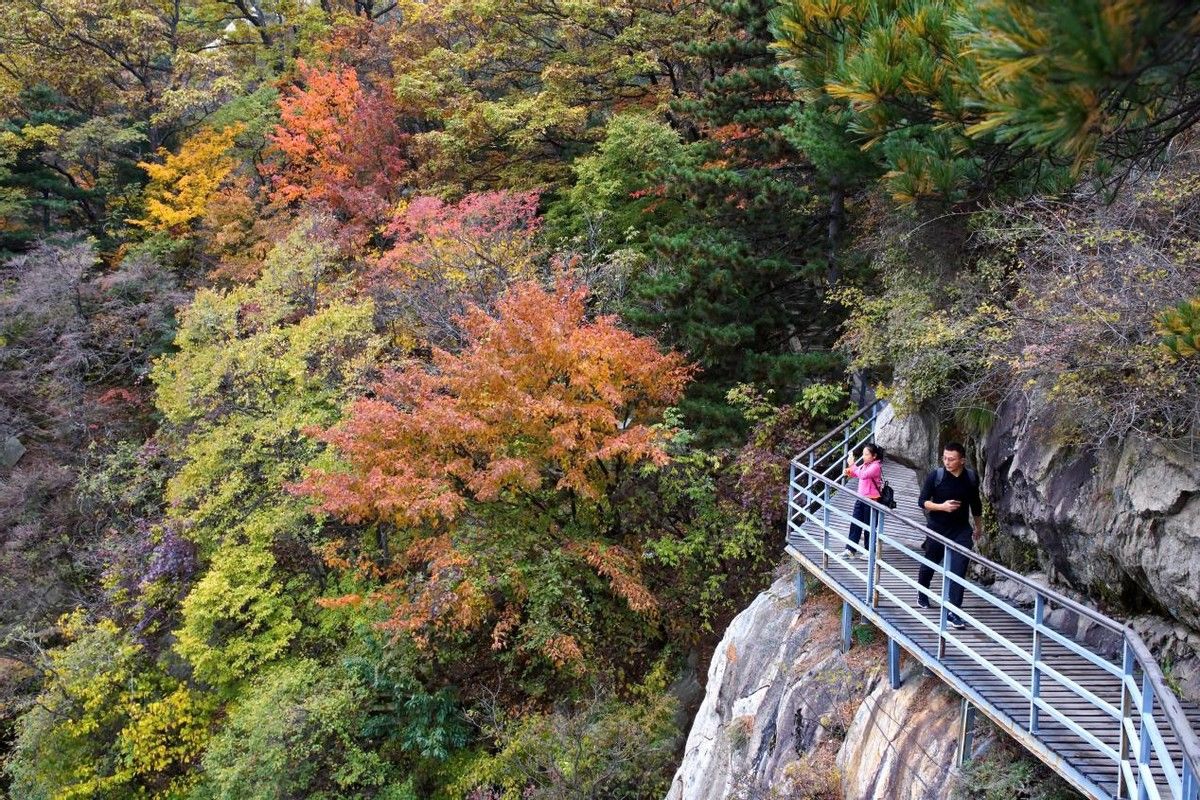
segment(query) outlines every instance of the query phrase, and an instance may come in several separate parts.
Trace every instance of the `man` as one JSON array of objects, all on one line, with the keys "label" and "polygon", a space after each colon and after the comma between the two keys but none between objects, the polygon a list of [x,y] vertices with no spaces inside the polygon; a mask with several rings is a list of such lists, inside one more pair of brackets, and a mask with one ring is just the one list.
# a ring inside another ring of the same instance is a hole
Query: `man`
[{"label": "man", "polygon": [[[933,530],[967,549],[972,547],[973,537],[980,535],[982,522],[982,505],[979,493],[979,481],[976,473],[966,467],[965,448],[960,443],[952,442],[944,447],[942,456],[943,468],[935,470],[926,477],[918,502],[919,506],[927,512],[928,526]],[[928,537],[923,547],[927,559],[936,564],[943,563],[945,545]],[[968,561],[965,554],[952,549],[950,557],[950,571],[960,578],[965,575]],[[948,592],[950,607],[956,609],[961,608],[964,589],[959,582],[951,581]],[[930,586],[934,572],[932,568],[922,565],[918,573],[918,583],[926,589]],[[947,624],[956,629],[964,629],[965,623],[954,611],[948,611]],[[918,605],[924,609],[930,607],[928,596],[919,592]],[[968,517],[968,510],[973,517],[973,528]]]}]

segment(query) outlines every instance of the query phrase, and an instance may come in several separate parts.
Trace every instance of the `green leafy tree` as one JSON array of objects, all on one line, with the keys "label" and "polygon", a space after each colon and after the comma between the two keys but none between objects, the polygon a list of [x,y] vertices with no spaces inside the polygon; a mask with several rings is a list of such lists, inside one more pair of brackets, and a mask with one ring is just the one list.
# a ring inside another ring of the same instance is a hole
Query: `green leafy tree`
[{"label": "green leafy tree", "polygon": [[321,561],[309,551],[320,535],[303,502],[286,490],[321,449],[305,432],[335,422],[346,399],[359,392],[382,347],[373,327],[373,305],[339,300],[333,246],[318,239],[312,225],[301,225],[271,252],[258,282],[226,292],[202,290],[181,316],[176,353],[159,361],[153,373],[158,407],[166,421],[160,437],[180,465],[165,487],[171,517],[197,545],[207,567],[183,602],[177,649],[192,665],[199,680],[227,689],[286,652],[304,623],[319,613],[315,605]]},{"label": "green leafy tree", "polygon": [[310,659],[283,662],[258,674],[229,709],[220,731],[214,736],[203,757],[203,776],[192,796],[196,800],[223,800],[227,798],[266,800],[297,796],[349,800],[378,797],[391,776],[389,766],[372,741],[362,736],[364,716],[368,711],[369,694],[364,686],[340,668],[324,666]]},{"label": "green leafy tree", "polygon": [[129,642],[110,620],[88,625],[81,613],[65,619],[64,632],[71,642],[47,654],[47,681],[35,705],[19,722],[14,750],[7,766],[16,796],[40,800],[98,797],[129,798],[140,797],[177,798],[195,782],[191,771],[207,741],[213,703],[141,658],[140,647]]}]

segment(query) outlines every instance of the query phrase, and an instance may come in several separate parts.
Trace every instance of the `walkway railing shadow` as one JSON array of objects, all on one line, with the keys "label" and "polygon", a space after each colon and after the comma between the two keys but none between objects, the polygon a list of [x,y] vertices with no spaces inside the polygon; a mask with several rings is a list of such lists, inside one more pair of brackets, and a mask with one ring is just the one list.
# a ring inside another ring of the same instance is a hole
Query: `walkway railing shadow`
[{"label": "walkway railing shadow", "polygon": [[[842,471],[848,455],[872,440],[880,403],[859,412],[791,461],[788,522],[789,552],[844,598],[843,628],[848,632],[851,606],[889,635],[889,669],[894,687],[899,683],[899,645],[912,654],[1078,788],[1094,797],[1200,799],[1200,744],[1179,703],[1167,685],[1160,668],[1141,638],[1127,626],[1002,566],[928,529],[916,507],[891,510],[850,490]],[[968,559],[970,575],[1000,580],[1033,600],[1029,609],[972,580],[961,580],[949,570],[955,552]],[[1094,633],[1090,646],[1051,622],[1056,612],[1085,619]],[[866,503],[871,511],[869,524],[858,523],[834,501],[841,492]],[[968,626],[956,632],[948,626],[950,581],[964,586],[964,607],[952,609]],[[851,543],[847,534],[852,524],[864,529],[866,543],[865,561],[844,556]],[[1045,732],[1066,730],[1083,742],[1064,757]],[[921,588],[909,573],[914,563],[933,569],[938,590]],[[928,537],[944,545],[941,562],[929,561],[917,543]],[[938,610],[936,621],[914,603],[920,593]]]}]

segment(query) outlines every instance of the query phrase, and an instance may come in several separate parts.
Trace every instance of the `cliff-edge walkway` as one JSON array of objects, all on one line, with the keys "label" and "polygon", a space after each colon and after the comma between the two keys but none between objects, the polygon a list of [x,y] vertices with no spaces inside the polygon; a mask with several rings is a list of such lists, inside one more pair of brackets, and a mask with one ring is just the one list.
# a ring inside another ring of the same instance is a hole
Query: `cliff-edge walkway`
[{"label": "cliff-edge walkway", "polygon": [[[978,709],[1086,795],[1096,798],[1162,798],[1200,800],[1200,707],[1181,704],[1171,692],[1156,661],[1138,635],[1123,624],[971,552],[961,616],[968,626],[960,631],[948,627],[946,606],[950,550],[963,548],[927,529],[917,503],[920,476],[912,469],[884,458],[884,476],[896,492],[896,510],[867,501],[872,508],[870,547],[857,558],[844,558],[853,502],[863,498],[851,489],[841,474],[847,455],[872,439],[879,403],[865,409],[792,460],[788,497],[788,552],[843,599],[843,646],[849,647],[853,610],[889,636],[889,674],[893,687],[899,686],[901,648],[958,691],[964,698],[959,758],[969,758],[974,715]],[[935,569],[929,609],[918,608],[916,574],[921,563]],[[942,564],[927,561],[920,546],[927,535],[941,540],[947,548]],[[988,586],[1007,586],[1002,595]]]}]

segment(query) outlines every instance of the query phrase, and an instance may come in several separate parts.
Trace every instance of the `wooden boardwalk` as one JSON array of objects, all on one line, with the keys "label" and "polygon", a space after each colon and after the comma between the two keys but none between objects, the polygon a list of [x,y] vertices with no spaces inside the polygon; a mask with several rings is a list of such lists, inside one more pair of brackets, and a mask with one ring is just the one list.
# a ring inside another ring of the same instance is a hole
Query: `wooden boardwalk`
[{"label": "wooden boardwalk", "polygon": [[[917,590],[904,580],[916,581],[918,562],[899,547],[883,544],[877,556],[877,601],[873,608],[866,598],[867,557],[843,563],[822,553],[824,508],[796,501],[791,510],[788,549],[805,567],[901,644],[903,648],[970,699],[977,707],[1087,794],[1103,798],[1117,796],[1119,762],[1042,709],[1038,713],[1037,733],[1030,732],[1031,701],[1028,693],[1033,679],[1032,601],[1021,609],[1027,618],[1021,619],[967,589],[962,610],[978,622],[964,630],[946,632],[939,658],[939,603],[927,610],[916,607]],[[1115,752],[1120,750],[1122,691],[1120,643],[1083,646],[1115,669],[1115,675],[1043,634],[1039,638],[1041,670],[1038,697]],[[917,504],[919,488],[917,471],[885,459],[884,475],[896,492],[897,514],[914,523],[925,523]],[[849,491],[836,491],[830,498],[829,530],[845,534],[854,497]],[[919,553],[924,534],[890,515],[884,521],[884,534]],[[1074,612],[1047,617],[1058,634],[1078,643]],[[1159,707],[1155,712],[1172,760],[1178,765],[1181,752]],[[1162,797],[1173,797],[1156,754],[1150,765]],[[990,583],[993,576],[984,573],[981,564],[973,564],[968,576],[977,585]],[[1200,729],[1200,707],[1189,705],[1184,710],[1194,729]],[[1095,697],[1086,699],[1053,673],[1086,688]],[[981,659],[1006,675],[1021,691],[983,666]],[[841,553],[845,542],[829,538],[829,551]],[[931,590],[941,597],[941,577],[935,575]],[[800,511],[803,506],[816,520]]]}]

